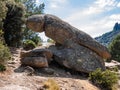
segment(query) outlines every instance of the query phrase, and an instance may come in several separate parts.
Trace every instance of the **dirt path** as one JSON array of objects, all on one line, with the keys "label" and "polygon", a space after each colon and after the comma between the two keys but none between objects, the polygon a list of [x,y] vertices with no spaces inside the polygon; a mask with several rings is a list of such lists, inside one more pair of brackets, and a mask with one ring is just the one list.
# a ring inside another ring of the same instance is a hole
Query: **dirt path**
[{"label": "dirt path", "polygon": [[98,88],[93,85],[87,80],[83,77],[78,74],[73,74],[63,69],[61,69],[57,67],[52,67],[54,70],[54,74],[51,75],[47,74],[44,73],[39,70],[36,70],[36,73],[34,75],[30,76],[26,75],[28,74],[24,72],[24,68],[26,68],[22,66],[21,68],[20,63],[20,54],[21,50],[20,49],[16,49],[12,48],[13,58],[13,60],[8,63],[8,67],[7,71],[6,71],[2,73],[0,73],[0,90],[40,90],[40,88],[46,80],[51,79],[55,80],[58,84],[60,86],[61,90],[99,90]]}]

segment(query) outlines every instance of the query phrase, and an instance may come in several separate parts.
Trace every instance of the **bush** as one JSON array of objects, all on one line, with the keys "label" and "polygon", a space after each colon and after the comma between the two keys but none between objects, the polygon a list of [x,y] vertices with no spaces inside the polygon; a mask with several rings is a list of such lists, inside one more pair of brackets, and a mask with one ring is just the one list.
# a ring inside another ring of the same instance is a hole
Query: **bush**
[{"label": "bush", "polygon": [[7,60],[9,60],[11,57],[10,51],[9,50],[7,46],[6,48],[6,46],[1,43],[3,42],[0,42],[0,65],[5,65]]},{"label": "bush", "polygon": [[25,17],[24,19],[25,13],[25,7],[21,4],[23,3],[15,3],[14,0],[6,0],[6,6],[8,10],[7,9],[6,18],[5,17],[3,27],[4,37],[5,41],[8,46],[17,47],[21,46],[22,42],[23,34],[22,36],[23,32],[23,27],[25,20],[24,21]]},{"label": "bush", "polygon": [[6,67],[4,65],[0,64],[0,71],[5,71],[6,69]]},{"label": "bush", "polygon": [[60,89],[59,85],[55,82],[56,81],[52,79],[48,79],[44,84],[43,88],[45,88],[45,90],[60,90]]},{"label": "bush", "polygon": [[103,71],[100,70],[102,69],[98,69],[95,71],[90,73],[89,75],[89,79],[95,84],[99,86],[108,90],[112,90],[112,89],[114,86],[118,81],[118,75],[116,73],[109,70]]},{"label": "bush", "polygon": [[3,27],[3,19],[5,19],[7,11],[7,6],[6,8],[5,0],[0,0],[0,29],[4,28]]},{"label": "bush", "polygon": [[116,60],[120,62],[120,35],[119,35],[110,43],[109,48],[110,52],[112,57],[110,58]]},{"label": "bush", "polygon": [[36,44],[31,40],[27,40],[23,42],[23,47],[25,50],[29,50],[32,49],[36,47]]}]

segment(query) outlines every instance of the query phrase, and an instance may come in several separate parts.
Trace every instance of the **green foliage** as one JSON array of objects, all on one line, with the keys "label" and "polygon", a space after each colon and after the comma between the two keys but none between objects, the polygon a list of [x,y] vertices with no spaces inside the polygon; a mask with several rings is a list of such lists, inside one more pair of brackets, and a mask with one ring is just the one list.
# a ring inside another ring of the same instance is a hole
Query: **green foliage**
[{"label": "green foliage", "polygon": [[111,70],[116,72],[120,71],[119,70],[118,66],[116,66]]},{"label": "green foliage", "polygon": [[[36,0],[21,0],[21,2],[25,5],[26,9],[26,13],[25,17],[27,18],[27,17],[32,15],[35,14],[39,14],[43,13],[44,7],[45,6],[44,3],[40,4],[36,4]],[[42,41],[39,35],[37,35],[39,34],[30,30],[26,27],[25,28],[23,33],[24,37],[23,40],[29,40],[29,39],[35,42],[37,46],[38,45],[40,45],[38,44],[42,42]]]},{"label": "green foliage", "polygon": [[5,71],[6,69],[5,65],[8,59],[9,60],[11,58],[11,54],[8,48],[8,47],[5,46],[4,43],[3,33],[1,29],[0,32],[0,71]]},{"label": "green foliage", "polygon": [[25,50],[29,50],[35,48],[36,46],[36,44],[31,40],[26,40],[25,42],[24,40],[23,47]]},{"label": "green foliage", "polygon": [[8,61],[11,57],[10,51],[9,50],[7,46],[6,48],[5,44],[4,46],[2,42],[0,42],[0,64],[4,65],[5,63],[6,65],[6,61]]},{"label": "green foliage", "polygon": [[4,37],[7,44],[9,46],[19,47],[21,45],[22,35],[22,26],[24,23],[24,19],[23,19],[25,12],[25,10],[22,4],[20,3],[16,3],[13,1],[8,1],[7,3],[6,1],[6,6],[8,9],[8,11],[6,15],[6,19],[5,17],[3,28],[4,26],[3,32],[4,30]]},{"label": "green foliage", "polygon": [[112,59],[116,60],[120,62],[120,35],[118,35],[111,43],[109,47],[110,52],[112,56],[111,59]]},{"label": "green foliage", "polygon": [[22,0],[24,1],[21,0],[24,4],[26,7],[26,13],[27,11],[26,16],[27,17],[34,14],[39,14],[43,13],[44,5],[45,7],[44,3],[40,4],[38,4],[37,5],[36,0]]},{"label": "green foliage", "polygon": [[89,75],[89,79],[95,84],[103,88],[106,88],[108,90],[112,90],[113,86],[118,82],[118,75],[116,73],[109,70],[103,71],[100,70],[102,69],[98,69],[95,71],[90,73]]},{"label": "green foliage", "polygon": [[36,45],[40,45],[41,43],[42,42],[43,42],[39,35],[37,35],[39,34],[28,29],[27,29],[25,30],[24,31],[24,40],[32,40]]},{"label": "green foliage", "polygon": [[6,5],[4,0],[0,0],[0,29],[2,29],[3,25],[3,21],[2,23],[3,19],[5,19],[7,11]]},{"label": "green foliage", "polygon": [[0,40],[1,44],[5,42],[4,41],[3,34],[4,34],[2,30],[0,30]]},{"label": "green foliage", "polygon": [[51,39],[47,39],[47,42],[51,43],[55,43],[55,41]]},{"label": "green foliage", "polygon": [[35,36],[31,37],[31,39],[34,43],[35,42],[36,45],[40,45],[42,41],[42,39],[36,34],[32,34]]},{"label": "green foliage", "polygon": [[4,65],[0,64],[0,72],[3,71],[7,70],[6,69],[6,67]]},{"label": "green foliage", "polygon": [[36,0],[0,0],[0,30],[3,30],[4,34],[4,39],[2,35],[2,37],[5,41],[8,46],[18,47],[21,46],[23,41],[25,40],[29,40],[29,39],[35,42],[37,46],[38,44],[39,46],[39,44],[42,40],[39,38],[38,34],[32,31],[25,27],[24,15],[27,19],[28,16],[35,14],[39,14],[43,13],[44,5],[44,3],[38,5],[37,3],[36,5]]}]

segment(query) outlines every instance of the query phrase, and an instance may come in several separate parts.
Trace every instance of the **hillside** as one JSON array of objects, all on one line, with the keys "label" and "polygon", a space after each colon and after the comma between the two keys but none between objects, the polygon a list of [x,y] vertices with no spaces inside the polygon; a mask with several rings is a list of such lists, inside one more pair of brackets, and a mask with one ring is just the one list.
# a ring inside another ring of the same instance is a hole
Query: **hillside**
[{"label": "hillside", "polygon": [[120,34],[120,24],[119,23],[115,23],[115,24],[112,31],[106,33],[101,36],[95,38],[96,40],[105,46],[108,46],[115,37],[119,34]]},{"label": "hillside", "polygon": [[[21,49],[17,48],[11,48],[12,56],[13,54],[12,60],[8,62],[7,70],[3,72],[0,72],[0,90],[46,90],[41,88],[43,87],[45,81],[49,80],[47,79],[51,79],[57,82],[60,87],[60,90],[101,90],[95,86],[90,82],[89,82],[87,77],[79,73],[71,72],[70,71],[60,67],[59,65],[53,64],[49,67],[54,71],[54,74],[50,74],[47,72],[41,69],[35,69],[35,73],[31,76],[27,74],[29,73],[25,71],[25,66],[21,66],[20,59],[20,57]],[[53,90],[58,90],[56,89],[50,89]]]}]

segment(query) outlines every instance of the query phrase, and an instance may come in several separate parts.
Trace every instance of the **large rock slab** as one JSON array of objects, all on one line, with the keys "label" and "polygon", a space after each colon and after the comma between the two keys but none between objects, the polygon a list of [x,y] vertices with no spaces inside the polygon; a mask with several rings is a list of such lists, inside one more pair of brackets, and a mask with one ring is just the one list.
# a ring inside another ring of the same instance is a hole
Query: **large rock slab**
[{"label": "large rock slab", "polygon": [[60,47],[52,46],[48,48],[53,52],[54,56],[54,60],[58,62],[59,64],[64,66],[70,69],[74,69],[72,70],[83,72],[88,73],[92,71],[96,70],[96,68],[102,68],[100,69],[105,70],[105,65],[103,59],[94,52],[87,48],[79,45],[77,44],[70,44],[70,47],[66,48],[62,47],[62,46]]},{"label": "large rock slab", "polygon": [[50,50],[43,48],[41,49],[36,49],[28,51],[22,51],[20,55],[21,58],[28,57],[45,57],[49,63],[50,62],[52,61],[53,54]]},{"label": "large rock slab", "polygon": [[58,43],[62,44],[63,45],[69,40],[73,41],[73,43],[76,43],[83,46],[88,48],[96,53],[103,58],[110,58],[110,56],[111,56],[106,47],[105,47],[97,42],[87,34],[84,32],[83,32],[72,26],[66,22],[65,22],[59,18],[53,15],[45,14],[43,15],[36,15],[30,16],[27,20],[27,24],[28,28],[32,29],[34,31],[40,32],[44,31],[46,35],[47,36],[52,39]]},{"label": "large rock slab", "polygon": [[39,49],[35,49],[28,51],[22,51],[20,55],[21,60],[21,64],[24,65],[35,67],[39,68],[48,67],[49,66],[48,63],[50,63],[52,60],[53,54],[50,50],[43,48]]},{"label": "large rock slab", "polygon": [[25,57],[21,59],[21,63],[24,65],[35,67],[39,68],[48,67],[48,63],[46,58],[44,57]]}]

